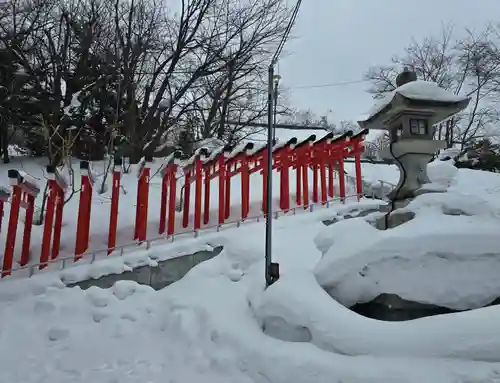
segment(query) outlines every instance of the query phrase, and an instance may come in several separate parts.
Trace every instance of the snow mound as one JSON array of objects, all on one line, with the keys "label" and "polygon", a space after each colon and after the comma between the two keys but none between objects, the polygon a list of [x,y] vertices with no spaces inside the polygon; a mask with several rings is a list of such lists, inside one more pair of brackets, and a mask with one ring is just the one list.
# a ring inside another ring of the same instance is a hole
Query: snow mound
[{"label": "snow mound", "polygon": [[264,324],[269,318],[278,319],[288,327],[288,331],[296,331],[300,328],[309,330],[311,337],[311,343],[319,348],[333,353],[353,356],[366,355],[375,355],[391,357],[437,357],[492,361],[500,361],[500,336],[493,321],[500,319],[500,310],[495,307],[442,316],[437,316],[404,322],[390,322],[378,321],[361,316],[351,311],[332,299],[319,285],[312,273],[304,272],[286,276],[264,292],[255,308],[256,315]]},{"label": "snow mound", "polygon": [[453,181],[457,176],[458,170],[453,164],[453,160],[443,161],[438,161],[431,162],[427,166],[427,173],[429,180],[433,183],[446,187],[450,186]]},{"label": "snow mound", "polygon": [[[415,218],[391,230],[380,231],[371,226],[365,219],[354,219],[338,223],[326,229],[316,237],[316,246],[324,255],[314,270],[318,283],[333,297],[348,308],[357,303],[367,303],[382,294],[395,294],[406,300],[445,307],[456,310],[466,310],[485,306],[500,296],[500,280],[496,277],[500,271],[500,211],[481,198],[454,193],[421,195],[400,212],[410,211],[415,213]],[[353,240],[352,232],[358,240]]]}]

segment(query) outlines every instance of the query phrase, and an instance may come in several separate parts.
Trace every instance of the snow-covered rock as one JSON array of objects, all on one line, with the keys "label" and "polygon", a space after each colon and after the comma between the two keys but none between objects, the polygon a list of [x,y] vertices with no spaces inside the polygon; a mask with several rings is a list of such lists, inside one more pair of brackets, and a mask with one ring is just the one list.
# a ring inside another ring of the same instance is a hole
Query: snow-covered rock
[{"label": "snow-covered rock", "polygon": [[441,161],[437,160],[432,162],[427,165],[427,175],[429,179],[432,183],[447,187],[451,185],[457,174],[458,170],[454,165],[453,160]]}]

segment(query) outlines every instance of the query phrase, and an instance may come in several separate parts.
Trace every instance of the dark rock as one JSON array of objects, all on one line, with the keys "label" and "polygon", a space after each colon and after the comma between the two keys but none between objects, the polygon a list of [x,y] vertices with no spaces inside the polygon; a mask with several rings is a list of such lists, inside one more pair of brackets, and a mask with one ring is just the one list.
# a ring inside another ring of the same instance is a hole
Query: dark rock
[{"label": "dark rock", "polygon": [[334,218],[327,220],[323,220],[322,222],[325,226],[329,226],[339,221],[339,219],[335,218]]},{"label": "dark rock", "polygon": [[334,217],[331,219],[323,220],[322,222],[325,226],[329,226],[340,221],[348,219],[364,217],[375,212],[376,212],[380,211],[377,209],[370,208],[362,211],[356,210],[351,211],[340,217]]}]

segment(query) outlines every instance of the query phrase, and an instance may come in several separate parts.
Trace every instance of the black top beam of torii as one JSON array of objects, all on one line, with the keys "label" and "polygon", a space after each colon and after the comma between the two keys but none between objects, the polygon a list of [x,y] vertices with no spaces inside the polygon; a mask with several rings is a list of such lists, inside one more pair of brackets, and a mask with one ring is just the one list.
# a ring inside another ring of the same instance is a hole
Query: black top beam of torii
[{"label": "black top beam of torii", "polygon": [[[293,124],[284,124],[278,123],[273,126],[278,129],[301,130],[321,130],[325,131],[329,130],[326,127],[316,126],[299,125]],[[252,127],[260,127],[265,128],[269,127],[267,123],[252,122],[245,122],[229,121],[225,124],[232,125],[238,125]]]}]

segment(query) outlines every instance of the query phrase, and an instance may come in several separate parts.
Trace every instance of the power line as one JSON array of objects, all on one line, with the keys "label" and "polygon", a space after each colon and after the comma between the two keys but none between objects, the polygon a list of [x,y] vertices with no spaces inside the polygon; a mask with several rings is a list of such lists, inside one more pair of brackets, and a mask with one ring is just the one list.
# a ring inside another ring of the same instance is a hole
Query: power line
[{"label": "power line", "polygon": [[280,55],[292,29],[295,23],[302,1],[303,0],[297,0],[297,2],[292,12],[292,14],[284,34],[279,44],[273,57],[271,62],[272,64],[270,65],[274,65],[277,61]]},{"label": "power line", "polygon": [[292,89],[306,89],[321,88],[336,87],[349,85],[353,84],[364,83],[369,82],[369,80],[354,80],[350,81],[330,83],[329,83],[313,85],[295,86],[289,88]]}]

